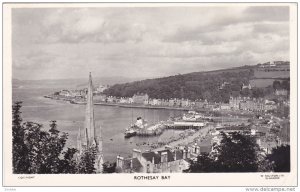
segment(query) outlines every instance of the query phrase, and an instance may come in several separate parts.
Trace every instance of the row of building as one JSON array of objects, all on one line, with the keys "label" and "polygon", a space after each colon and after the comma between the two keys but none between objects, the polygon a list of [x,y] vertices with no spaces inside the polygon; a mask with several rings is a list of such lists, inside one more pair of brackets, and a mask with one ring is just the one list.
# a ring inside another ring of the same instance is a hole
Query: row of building
[{"label": "row of building", "polygon": [[205,100],[201,100],[193,101],[186,99],[176,99],[178,98],[166,100],[162,99],[152,99],[146,94],[138,94],[140,95],[135,95],[131,98],[121,98],[119,99],[115,97],[110,97],[112,96],[106,98],[102,96],[102,101],[119,103],[126,104],[132,104],[130,103],[154,106],[166,106],[173,107],[196,108],[203,108],[217,111],[218,110],[241,110],[259,112],[267,111],[276,110],[278,106],[274,101],[264,99],[260,99],[245,97],[231,97],[228,103],[210,103]]},{"label": "row of building", "polygon": [[[276,110],[278,106],[275,102],[260,98],[260,99],[251,98],[247,97],[230,97],[229,103],[210,103],[205,100],[198,100],[194,101],[187,99],[180,99],[176,98],[168,99],[162,99],[150,98],[148,94],[139,93],[134,95],[133,97],[124,97],[118,98],[114,96],[107,96],[98,92],[94,92],[94,102],[97,103],[105,102],[106,103],[131,104],[150,106],[173,107],[179,107],[191,109],[207,109],[216,111],[221,110],[241,110],[257,112]],[[86,90],[79,90],[71,91],[63,90],[58,93],[62,97],[72,98],[76,100],[84,100],[86,96]],[[276,90],[275,95],[281,96],[287,94],[287,90]]]},{"label": "row of building", "polygon": [[271,62],[267,62],[262,64],[257,64],[258,67],[263,68],[269,68],[276,67],[280,67],[284,66],[285,67],[289,67],[290,63],[289,61],[275,61]]},{"label": "row of building", "polygon": [[[235,110],[243,110],[247,111],[260,112],[267,111],[276,110],[278,106],[274,101],[270,101],[265,99],[258,99],[246,97],[234,97],[236,98],[231,97],[229,101],[228,108]],[[224,106],[223,107],[224,109]]]},{"label": "row of building", "polygon": [[189,168],[189,164],[188,160],[190,157],[189,151],[185,149],[167,149],[159,151],[148,151],[142,152],[141,150],[133,149],[133,153],[132,157],[126,158],[119,156],[117,156],[116,168],[116,172],[123,173],[168,173],[181,172]]},{"label": "row of building", "polygon": [[[88,91],[88,89],[86,88],[82,89],[70,90],[62,90],[58,92],[55,92],[54,95],[58,95],[66,97],[76,98],[80,99],[81,98],[86,98]],[[93,92],[94,95],[98,95],[103,93],[103,91],[109,88],[109,85],[100,85],[94,89]]]}]

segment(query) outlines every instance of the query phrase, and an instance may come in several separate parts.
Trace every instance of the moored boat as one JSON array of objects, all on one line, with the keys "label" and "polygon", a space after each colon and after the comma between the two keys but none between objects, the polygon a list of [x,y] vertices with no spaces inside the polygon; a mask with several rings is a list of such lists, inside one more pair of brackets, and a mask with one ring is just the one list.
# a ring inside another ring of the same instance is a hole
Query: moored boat
[{"label": "moored boat", "polygon": [[137,135],[137,131],[131,128],[127,129],[126,128],[124,135],[125,138],[129,138],[133,136]]}]

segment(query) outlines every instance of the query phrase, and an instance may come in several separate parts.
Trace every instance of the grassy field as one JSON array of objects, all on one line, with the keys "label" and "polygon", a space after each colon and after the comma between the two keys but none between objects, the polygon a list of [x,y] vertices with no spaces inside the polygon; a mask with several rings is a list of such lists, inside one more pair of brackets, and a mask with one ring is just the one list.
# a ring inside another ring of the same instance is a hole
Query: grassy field
[{"label": "grassy field", "polygon": [[289,78],[290,76],[290,71],[285,70],[283,71],[277,71],[273,70],[275,71],[269,70],[254,70],[254,78]]},{"label": "grassy field", "polygon": [[261,88],[266,87],[270,85],[271,86],[273,85],[273,81],[277,80],[275,79],[253,79],[251,80],[250,81],[250,85],[253,87],[257,87]]}]

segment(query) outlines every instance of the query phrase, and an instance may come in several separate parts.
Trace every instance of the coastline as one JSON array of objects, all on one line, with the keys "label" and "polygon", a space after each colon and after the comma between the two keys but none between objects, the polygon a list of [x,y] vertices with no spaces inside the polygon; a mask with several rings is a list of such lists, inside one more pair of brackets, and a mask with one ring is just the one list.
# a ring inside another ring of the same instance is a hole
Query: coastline
[{"label": "coastline", "polygon": [[100,105],[115,106],[125,108],[136,108],[153,109],[160,109],[175,110],[188,111],[192,109],[184,108],[175,107],[161,106],[155,106],[139,105],[128,105],[124,104],[110,103],[112,104],[108,103],[93,103],[96,105]]},{"label": "coastline", "polygon": [[[174,110],[185,111],[194,110],[190,108],[177,107],[163,106],[154,106],[146,105],[140,104],[142,105],[136,104],[129,104],[115,103],[99,102],[95,102],[94,105],[112,106],[120,107],[125,108],[133,108],[150,109],[159,109]],[[60,100],[69,102],[71,104],[85,105],[87,103],[85,102],[80,102],[74,101],[70,99],[66,98],[60,98],[58,97],[56,98],[50,95],[45,95],[44,98],[46,98],[54,100]]]},{"label": "coastline", "polygon": [[[117,103],[99,102],[95,102],[94,105],[111,106],[115,107],[128,108],[150,109],[163,109],[168,110],[187,111],[191,111],[195,110],[199,112],[210,113],[218,113],[221,115],[228,114],[242,116],[248,117],[254,114],[253,113],[253,112],[242,110],[217,110],[217,111],[207,108],[184,107],[161,106],[156,106],[140,104],[131,104]],[[53,100],[59,100],[67,102],[71,104],[84,105],[87,103],[83,101],[75,101],[69,98],[61,97],[57,97],[50,95],[46,95],[42,97]]]}]

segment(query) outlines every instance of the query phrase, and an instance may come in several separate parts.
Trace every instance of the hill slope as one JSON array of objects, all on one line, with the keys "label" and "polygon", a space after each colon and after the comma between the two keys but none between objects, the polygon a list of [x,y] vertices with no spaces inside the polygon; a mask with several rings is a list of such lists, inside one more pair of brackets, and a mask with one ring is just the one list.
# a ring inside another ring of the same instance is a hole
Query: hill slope
[{"label": "hill slope", "polygon": [[[180,75],[166,77],[154,79],[150,79],[129,83],[121,84],[117,84],[104,91],[105,94],[120,97],[131,97],[137,93],[146,93],[152,98],[168,99],[173,98],[185,98],[193,100],[200,99],[205,99],[212,100],[212,96],[214,101],[219,101],[224,100],[221,98],[229,99],[230,93],[233,91],[239,91],[243,83],[248,84],[252,76],[253,78],[253,67],[247,66],[249,67],[244,67],[222,70],[206,72],[198,72]],[[220,89],[220,86],[225,82],[230,84],[224,85],[223,89]]]},{"label": "hill slope", "polygon": [[[112,86],[104,92],[105,94],[118,97],[131,97],[137,93],[147,93],[152,98],[166,99],[175,98],[182,98],[194,100],[206,100],[214,102],[228,102],[231,95],[232,96],[261,97],[263,97],[273,92],[273,83],[278,80],[274,77],[269,84],[263,87],[257,87],[250,89],[241,89],[243,84],[247,85],[258,77],[255,76],[258,70],[261,74],[261,70],[257,65],[252,66],[245,66],[241,67],[205,72],[197,72],[160,78],[138,81],[122,84],[117,84]],[[280,71],[280,73],[284,73],[284,78],[282,78],[278,81],[285,81],[282,88],[289,86],[289,71]],[[265,74],[274,73],[268,70]]]}]

